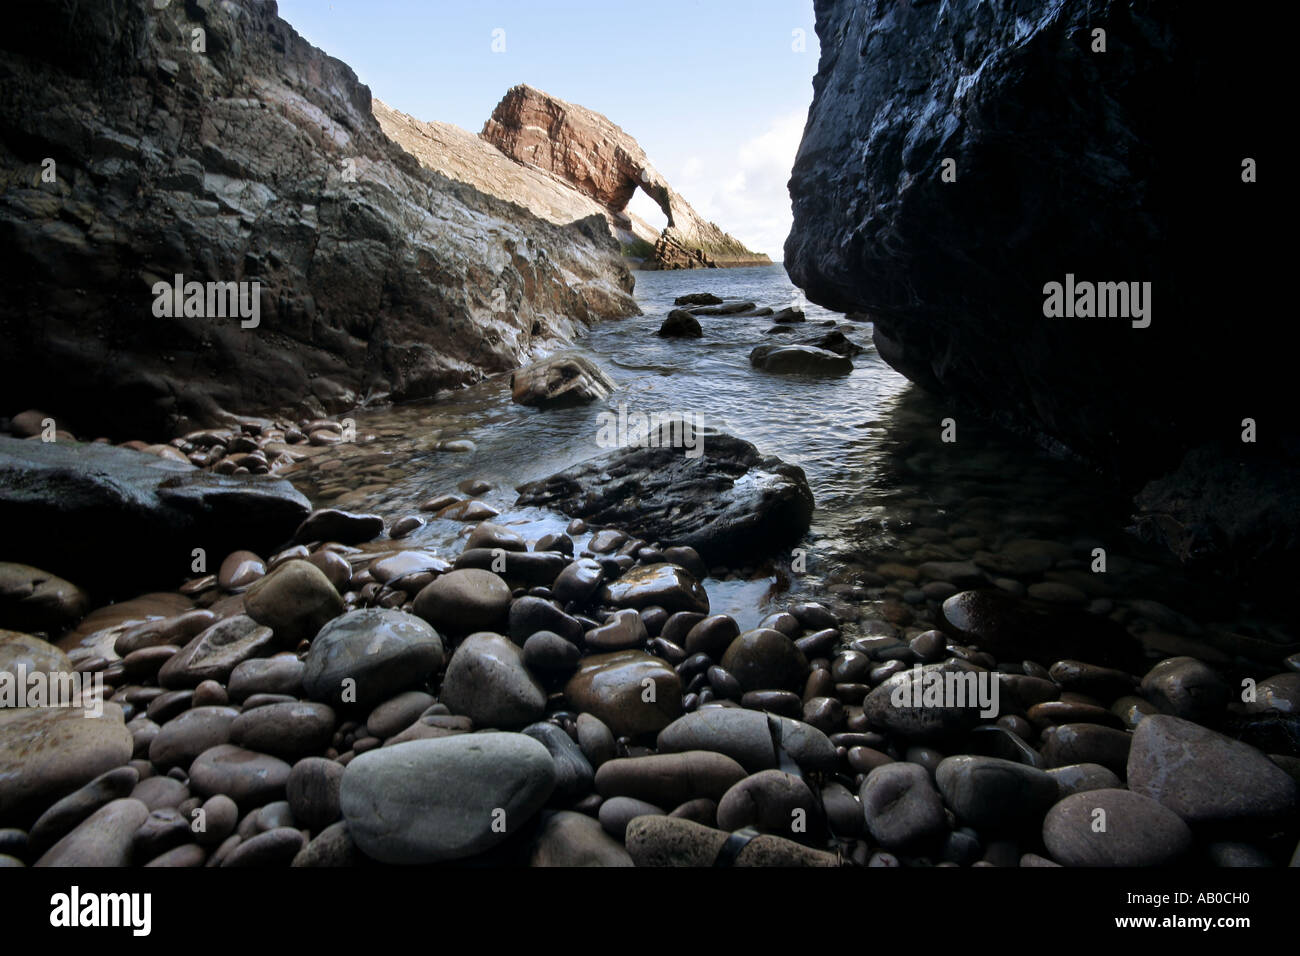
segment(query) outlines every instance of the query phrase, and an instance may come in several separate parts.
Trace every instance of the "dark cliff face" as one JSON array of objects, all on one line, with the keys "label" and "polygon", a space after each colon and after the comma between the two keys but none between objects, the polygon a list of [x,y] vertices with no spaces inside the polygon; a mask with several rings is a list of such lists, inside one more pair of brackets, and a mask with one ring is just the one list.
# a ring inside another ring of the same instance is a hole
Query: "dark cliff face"
[{"label": "dark cliff face", "polygon": [[[812,300],[833,308],[870,313],[880,354],[910,379],[949,398],[956,410],[982,414],[1056,447],[1064,446],[1134,487],[1174,467],[1188,450],[1213,442],[1249,466],[1253,457],[1281,455],[1297,433],[1279,396],[1288,330],[1275,311],[1274,286],[1285,274],[1273,225],[1286,176],[1272,147],[1268,28],[1249,18],[1192,4],[1042,0],[924,2],[816,0],[822,52],[808,123],[790,182],[795,224],[785,247],[787,270]],[[1069,274],[1078,282],[1150,282],[1150,326],[1140,329],[1124,318],[1051,318],[1044,316],[1045,285]],[[1259,422],[1259,443],[1240,443],[1243,418]],[[1244,159],[1259,163],[1259,182],[1243,183]],[[955,159],[955,182],[943,181],[947,158]],[[1105,31],[1105,52],[1094,51],[1099,29]]]},{"label": "dark cliff face", "polygon": [[[173,0],[158,10],[153,0],[77,4],[63,0],[38,0],[15,7],[0,42],[0,336],[0,402],[7,412],[33,406],[75,415],[72,428],[121,437],[162,433],[215,419],[222,411],[338,411],[373,393],[413,399],[516,366],[539,344],[553,343],[601,316],[634,314],[631,278],[602,222],[556,226],[426,169],[386,138],[371,114],[369,91],[346,65],[314,48],[277,17],[275,3]],[[258,325],[230,317],[157,316],[155,286],[182,274],[185,282],[259,282]]]}]

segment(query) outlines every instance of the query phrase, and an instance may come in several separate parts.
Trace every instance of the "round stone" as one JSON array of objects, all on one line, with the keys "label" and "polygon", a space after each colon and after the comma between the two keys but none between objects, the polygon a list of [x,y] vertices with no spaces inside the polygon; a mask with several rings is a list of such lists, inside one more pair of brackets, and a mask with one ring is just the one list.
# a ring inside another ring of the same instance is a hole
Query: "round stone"
[{"label": "round stone", "polygon": [[1187,852],[1193,840],[1187,825],[1178,815],[1152,799],[1127,790],[1102,789],[1078,793],[1065,798],[1050,809],[1043,822],[1043,840],[1052,859],[1065,866],[1156,866],[1174,863]]},{"label": "round stone", "polygon": [[510,589],[504,580],[490,571],[467,568],[447,572],[422,589],[416,597],[413,606],[414,613],[434,626],[452,634],[464,634],[479,631],[498,631],[504,628],[510,601]]},{"label": "round stone", "polygon": [[353,704],[362,707],[372,707],[398,692],[418,685],[441,668],[444,658],[443,643],[437,632],[420,618],[397,610],[372,608],[349,612],[326,625],[311,643],[303,676],[304,691],[310,698],[336,705]]},{"label": "round stone", "polygon": [[734,639],[722,657],[721,666],[736,678],[744,690],[779,689],[791,690],[800,689],[808,671],[807,661],[788,636],[774,629],[760,628],[743,633]]},{"label": "round stone", "polygon": [[365,855],[384,863],[425,864],[460,859],[481,853],[518,832],[549,797],[556,781],[553,759],[542,744],[525,735],[513,733],[477,733],[427,740],[413,741],[364,753],[349,763],[342,780],[340,802],[350,834]]}]

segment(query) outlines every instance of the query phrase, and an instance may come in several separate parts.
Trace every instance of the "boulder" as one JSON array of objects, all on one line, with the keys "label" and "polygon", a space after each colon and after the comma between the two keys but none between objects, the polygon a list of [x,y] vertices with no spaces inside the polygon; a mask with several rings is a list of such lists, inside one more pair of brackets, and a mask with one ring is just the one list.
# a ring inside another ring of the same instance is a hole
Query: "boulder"
[{"label": "boulder", "polygon": [[597,526],[613,526],[664,546],[692,546],[708,564],[745,564],[799,541],[809,526],[814,501],[802,469],[759,454],[753,445],[728,435],[694,432],[695,448],[672,447],[672,425],[659,430],[660,447],[628,447],[591,460],[543,479],[519,486],[518,504],[550,508]]},{"label": "boulder", "polygon": [[[50,572],[88,584],[86,554],[113,554],[113,560],[95,562],[92,591],[101,596],[135,596],[152,586],[172,588],[188,570],[194,548],[203,548],[210,563],[243,547],[267,554],[288,539],[310,510],[309,502],[288,481],[267,476],[226,476],[196,469],[192,465],[105,444],[84,444],[72,441],[45,442],[0,436],[0,519],[9,553]],[[15,346],[5,350],[6,360],[22,351]],[[107,375],[115,363],[101,363]],[[103,407],[102,395],[90,404]]]},{"label": "boulder", "polygon": [[576,353],[560,353],[512,373],[510,380],[513,401],[517,404],[535,407],[558,407],[588,403],[606,398],[617,388],[614,381],[590,359]]}]

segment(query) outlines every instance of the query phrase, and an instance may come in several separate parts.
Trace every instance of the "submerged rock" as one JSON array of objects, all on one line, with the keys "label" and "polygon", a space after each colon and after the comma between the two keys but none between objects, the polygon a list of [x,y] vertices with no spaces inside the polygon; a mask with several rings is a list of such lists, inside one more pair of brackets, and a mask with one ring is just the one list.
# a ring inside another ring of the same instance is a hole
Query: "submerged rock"
[{"label": "submerged rock", "polygon": [[690,312],[680,309],[675,309],[669,313],[656,334],[661,338],[684,337],[698,338],[702,337],[702,329],[700,323]]},{"label": "submerged rock", "polygon": [[847,356],[813,345],[760,345],[750,352],[750,364],[767,371],[786,373],[827,374],[846,374],[852,371],[853,363]]}]

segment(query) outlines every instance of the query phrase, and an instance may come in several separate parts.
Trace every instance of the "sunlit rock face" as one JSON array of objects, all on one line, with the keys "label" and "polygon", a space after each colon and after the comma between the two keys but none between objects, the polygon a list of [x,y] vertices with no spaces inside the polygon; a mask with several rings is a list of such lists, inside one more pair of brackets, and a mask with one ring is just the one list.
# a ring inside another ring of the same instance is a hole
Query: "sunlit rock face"
[{"label": "sunlit rock face", "polygon": [[[637,141],[605,116],[526,85],[512,87],[494,109],[480,136],[518,164],[555,176],[607,210],[616,229],[623,228],[655,245],[646,266],[669,269],[764,264],[770,261],[766,255],[755,253],[713,223],[704,220],[651,164]],[[662,235],[645,234],[646,225],[625,211],[637,189],[642,189],[660,208],[669,222]]]},{"label": "sunlit rock face", "polygon": [[[386,136],[371,112],[371,96],[349,67],[305,42],[269,3],[171,3],[158,10],[151,0],[88,6],[71,16],[58,0],[22,4],[0,42],[5,94],[0,101],[0,164],[6,187],[0,203],[0,332],[6,341],[0,362],[0,402],[10,408],[76,409],[82,427],[112,435],[182,428],[217,418],[221,410],[335,412],[370,394],[414,399],[516,366],[603,316],[633,314],[632,279],[597,210],[561,227],[426,168]],[[203,296],[189,304],[190,283],[239,282],[246,309],[234,318]],[[180,294],[160,296],[178,277]]]}]

